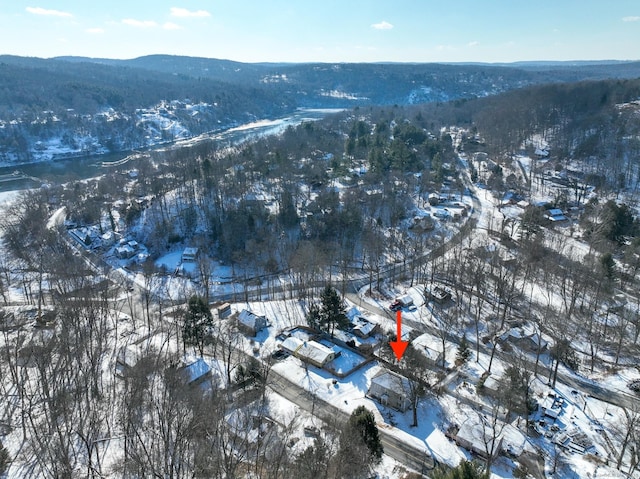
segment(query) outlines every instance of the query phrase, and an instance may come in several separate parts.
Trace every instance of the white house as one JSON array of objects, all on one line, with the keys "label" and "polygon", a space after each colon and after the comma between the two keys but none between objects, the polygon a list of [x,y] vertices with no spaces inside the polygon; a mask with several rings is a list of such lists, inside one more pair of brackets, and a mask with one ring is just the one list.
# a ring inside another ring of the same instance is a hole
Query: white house
[{"label": "white house", "polygon": [[496,425],[495,432],[501,434],[496,434],[494,439],[494,430],[489,426],[476,417],[469,417],[460,427],[454,439],[458,445],[486,459],[490,456],[494,459],[499,455],[502,450],[503,442],[502,431],[505,425],[500,423]]},{"label": "white house", "polygon": [[136,254],[136,250],[132,248],[129,244],[126,244],[121,246],[117,247],[115,252],[117,257],[120,259],[129,259],[135,255]]},{"label": "white house", "polygon": [[266,317],[258,315],[244,308],[239,314],[237,318],[238,323],[238,327],[246,333],[255,336],[258,332],[262,330],[268,326],[268,322]]},{"label": "white house", "polygon": [[285,339],[285,340],[280,346],[280,347],[301,360],[312,364],[321,368],[337,357],[338,354],[334,349],[312,340],[304,341],[296,337],[292,336]]},{"label": "white house", "polygon": [[383,369],[372,378],[371,383],[368,390],[367,395],[379,401],[383,406],[387,406],[403,412],[407,410],[410,405],[409,395],[410,389],[409,381],[402,376],[393,372]]}]

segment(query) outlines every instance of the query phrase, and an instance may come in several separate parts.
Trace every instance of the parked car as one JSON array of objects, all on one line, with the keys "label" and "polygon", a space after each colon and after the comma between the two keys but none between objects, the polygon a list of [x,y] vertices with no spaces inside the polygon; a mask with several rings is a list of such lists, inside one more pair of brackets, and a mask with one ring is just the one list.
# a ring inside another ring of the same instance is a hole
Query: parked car
[{"label": "parked car", "polygon": [[389,305],[389,309],[393,311],[397,311],[401,309],[402,307],[402,303],[398,300],[396,299],[394,302]]}]

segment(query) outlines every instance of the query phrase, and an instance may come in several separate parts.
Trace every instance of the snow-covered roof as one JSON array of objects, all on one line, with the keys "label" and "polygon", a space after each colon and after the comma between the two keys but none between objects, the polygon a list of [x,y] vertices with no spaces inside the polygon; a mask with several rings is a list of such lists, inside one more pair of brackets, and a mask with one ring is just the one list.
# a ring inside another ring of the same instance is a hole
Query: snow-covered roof
[{"label": "snow-covered roof", "polygon": [[558,398],[554,395],[548,395],[543,401],[541,405],[545,415],[555,419],[562,413],[562,408],[564,404],[564,398]]},{"label": "snow-covered roof", "polygon": [[353,330],[359,332],[364,336],[369,336],[373,332],[377,325],[369,321],[363,317],[360,316],[353,318],[351,322],[354,323]]},{"label": "snow-covered roof", "polygon": [[117,362],[122,365],[127,367],[131,367],[135,366],[138,361],[141,357],[142,353],[139,347],[133,344],[129,344],[120,350],[117,358]]},{"label": "snow-covered roof", "polygon": [[346,312],[346,315],[349,320],[353,322],[354,318],[361,316],[361,312],[359,311],[357,307],[353,306]]},{"label": "snow-covered roof", "polygon": [[497,442],[494,447],[494,441],[492,428],[484,423],[478,418],[470,417],[461,425],[456,436],[458,440],[462,440],[476,452],[483,455],[487,455],[493,451],[494,456],[500,452],[504,425],[500,424],[496,424],[496,430],[501,432],[495,439]]},{"label": "snow-covered roof", "polygon": [[254,313],[246,309],[243,309],[238,316],[238,321],[243,324],[243,325],[253,329],[258,330],[266,326],[267,322],[266,317],[257,315]]},{"label": "snow-covered roof", "polygon": [[550,221],[562,221],[567,220],[567,218],[564,214],[562,210],[557,208],[555,209],[551,209],[547,211],[547,215]]},{"label": "snow-covered roof", "polygon": [[182,368],[182,370],[186,375],[188,383],[192,383],[200,379],[209,373],[211,370],[210,366],[205,362],[203,358],[199,358],[194,362]]},{"label": "snow-covered roof", "polygon": [[197,256],[198,252],[198,248],[194,247],[186,247],[183,252],[183,258],[188,257],[193,257]]},{"label": "snow-covered roof", "polygon": [[413,300],[412,296],[408,294],[405,294],[401,296],[396,299],[401,302],[405,306],[413,304],[414,301]]},{"label": "snow-covered roof", "polygon": [[391,371],[386,370],[382,370],[372,378],[371,383],[373,385],[377,385],[382,388],[390,391],[394,391],[400,393],[409,391],[409,381],[404,377]]},{"label": "snow-covered roof", "polygon": [[136,252],[135,251],[131,246],[127,244],[127,245],[117,247],[116,250],[117,254],[122,255],[132,255]]},{"label": "snow-covered roof", "polygon": [[282,348],[288,351],[294,355],[304,360],[308,360],[316,364],[324,365],[333,358],[336,354],[334,350],[322,344],[312,340],[308,341],[303,341],[297,337],[291,336],[282,343]]},{"label": "snow-covered roof", "polygon": [[547,150],[539,148],[536,148],[535,153],[535,154],[539,156],[543,156],[545,157],[549,155],[549,153]]}]

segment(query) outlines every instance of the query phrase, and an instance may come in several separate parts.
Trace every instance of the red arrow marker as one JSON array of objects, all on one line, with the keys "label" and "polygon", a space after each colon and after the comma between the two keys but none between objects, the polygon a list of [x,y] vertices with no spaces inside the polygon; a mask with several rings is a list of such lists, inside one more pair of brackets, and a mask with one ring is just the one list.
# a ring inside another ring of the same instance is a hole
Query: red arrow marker
[{"label": "red arrow marker", "polygon": [[408,342],[401,339],[402,335],[401,330],[402,315],[402,311],[398,310],[396,313],[397,319],[397,337],[396,341],[389,342],[390,345],[398,361],[402,359],[404,353],[408,345]]}]

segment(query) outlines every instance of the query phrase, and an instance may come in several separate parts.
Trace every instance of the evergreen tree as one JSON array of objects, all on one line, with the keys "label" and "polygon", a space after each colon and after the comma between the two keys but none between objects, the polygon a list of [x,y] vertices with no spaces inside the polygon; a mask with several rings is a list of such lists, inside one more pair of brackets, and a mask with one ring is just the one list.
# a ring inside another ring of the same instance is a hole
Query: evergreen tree
[{"label": "evergreen tree", "polygon": [[289,191],[283,191],[280,197],[280,205],[279,209],[278,218],[283,227],[290,228],[297,224],[299,219],[298,216],[293,196]]},{"label": "evergreen tree", "polygon": [[316,330],[320,329],[320,309],[314,302],[309,306],[309,310],[306,316],[306,320],[309,327]]},{"label": "evergreen tree", "polygon": [[326,286],[321,295],[321,307],[319,313],[319,322],[320,328],[329,333],[333,336],[336,326],[340,329],[348,327],[349,323],[343,301],[341,299],[337,291],[330,286]]},{"label": "evergreen tree", "polygon": [[295,476],[300,479],[326,479],[328,476],[329,460],[331,456],[330,448],[322,438],[317,438],[312,446],[307,447],[304,451],[297,456],[294,463]]},{"label": "evergreen tree", "polygon": [[378,462],[381,460],[383,452],[383,448],[373,413],[364,406],[360,405],[352,413],[349,419],[348,427],[349,427],[358,432],[364,443],[367,447],[375,461]]},{"label": "evergreen tree", "polygon": [[183,327],[183,344],[197,346],[202,356],[205,341],[208,330],[213,324],[213,316],[207,304],[202,297],[194,295],[189,299],[188,308],[185,315]]},{"label": "evergreen tree", "polygon": [[472,353],[469,347],[468,341],[464,335],[463,335],[459,344],[456,356],[456,362],[461,366],[467,363],[470,358]]},{"label": "evergreen tree", "polygon": [[613,256],[610,252],[605,252],[600,258],[600,264],[603,273],[606,279],[610,281],[614,279],[615,275],[615,271],[616,265]]}]

